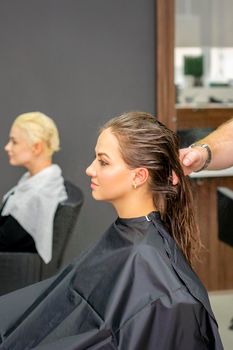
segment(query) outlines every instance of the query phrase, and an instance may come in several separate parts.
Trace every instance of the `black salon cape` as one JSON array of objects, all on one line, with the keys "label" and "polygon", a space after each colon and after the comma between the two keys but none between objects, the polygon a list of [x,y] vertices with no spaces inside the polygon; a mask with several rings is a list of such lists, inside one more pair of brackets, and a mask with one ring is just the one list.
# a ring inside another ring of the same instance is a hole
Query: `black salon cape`
[{"label": "black salon cape", "polygon": [[97,243],[94,247],[90,249],[73,264],[69,265],[55,277],[6,295],[0,298],[0,314],[1,350],[24,350],[28,349],[45,350],[111,350],[115,349],[126,350],[182,350],[223,349],[206,291],[197,277],[187,264],[171,237],[164,228],[157,213],[152,213],[147,217],[132,219],[117,219]]}]

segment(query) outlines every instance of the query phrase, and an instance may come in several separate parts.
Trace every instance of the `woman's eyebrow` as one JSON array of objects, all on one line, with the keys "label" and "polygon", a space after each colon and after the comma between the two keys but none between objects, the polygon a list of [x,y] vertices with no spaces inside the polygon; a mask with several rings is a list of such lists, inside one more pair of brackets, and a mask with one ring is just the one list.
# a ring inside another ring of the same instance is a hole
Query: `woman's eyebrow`
[{"label": "woman's eyebrow", "polygon": [[98,151],[97,156],[107,156],[105,157],[110,158],[108,154],[104,152],[99,152]]}]

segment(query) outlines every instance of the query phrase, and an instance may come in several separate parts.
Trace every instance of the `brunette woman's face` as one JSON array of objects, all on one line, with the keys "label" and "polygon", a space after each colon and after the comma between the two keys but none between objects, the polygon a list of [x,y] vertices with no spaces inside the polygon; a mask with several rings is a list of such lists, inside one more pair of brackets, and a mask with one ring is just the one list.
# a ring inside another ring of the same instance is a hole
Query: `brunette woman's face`
[{"label": "brunette woman's face", "polygon": [[13,126],[10,131],[9,140],[5,147],[5,151],[8,153],[9,161],[11,165],[19,166],[23,166],[27,167],[28,164],[32,161],[33,157],[33,145],[30,143],[27,135],[26,132],[19,127],[13,125]]},{"label": "brunette woman's face", "polygon": [[110,129],[105,129],[100,135],[97,142],[95,151],[96,155],[94,160],[86,170],[86,174],[91,177],[91,182],[92,196],[97,200],[102,200],[110,202],[113,204],[126,199],[133,189],[133,185],[134,171],[128,168],[128,167],[122,158],[120,153],[118,140],[112,133]]}]

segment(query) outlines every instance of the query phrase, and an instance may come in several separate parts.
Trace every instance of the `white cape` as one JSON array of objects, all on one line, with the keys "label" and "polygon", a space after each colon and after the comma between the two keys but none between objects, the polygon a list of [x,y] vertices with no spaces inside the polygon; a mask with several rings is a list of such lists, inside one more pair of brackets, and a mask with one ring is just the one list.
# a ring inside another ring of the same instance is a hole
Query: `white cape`
[{"label": "white cape", "polygon": [[23,175],[16,186],[11,189],[3,198],[4,202],[6,202],[1,213],[2,216],[6,216],[10,215],[15,218],[22,227],[33,237],[38,253],[44,261],[45,263],[49,263],[52,258],[53,232],[53,225],[54,217],[58,204],[68,198],[67,195],[64,184],[64,180],[59,165],[53,164],[31,177],[28,172]]}]

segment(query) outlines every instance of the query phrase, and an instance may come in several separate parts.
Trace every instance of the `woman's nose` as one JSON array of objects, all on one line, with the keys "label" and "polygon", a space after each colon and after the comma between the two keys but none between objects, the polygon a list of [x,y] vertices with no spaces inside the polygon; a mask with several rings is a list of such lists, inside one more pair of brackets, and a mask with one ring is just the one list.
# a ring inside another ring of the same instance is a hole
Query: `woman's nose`
[{"label": "woman's nose", "polygon": [[10,148],[10,142],[8,142],[5,146],[4,148],[6,152],[7,151],[8,152]]},{"label": "woman's nose", "polygon": [[86,169],[86,173],[87,175],[92,177],[95,176],[95,172],[96,174],[94,167],[94,160]]}]

